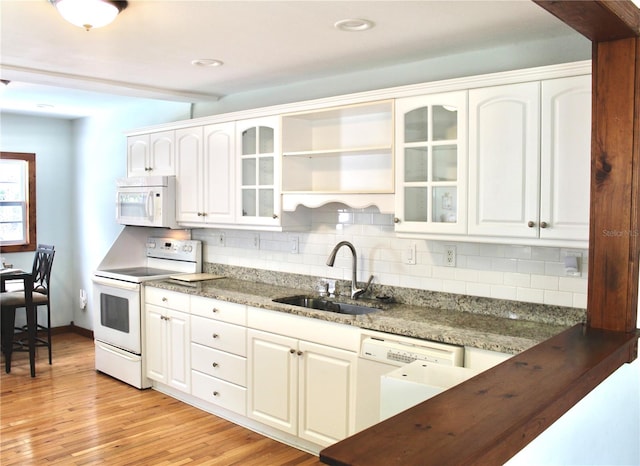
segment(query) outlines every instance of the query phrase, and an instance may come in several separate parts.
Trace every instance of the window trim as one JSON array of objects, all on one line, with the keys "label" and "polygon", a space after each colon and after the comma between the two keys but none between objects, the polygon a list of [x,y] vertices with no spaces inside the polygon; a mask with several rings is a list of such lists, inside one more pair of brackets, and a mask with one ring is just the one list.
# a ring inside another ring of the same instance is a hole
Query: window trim
[{"label": "window trim", "polygon": [[27,203],[27,226],[26,230],[27,236],[27,240],[25,244],[13,245],[2,245],[0,242],[0,249],[2,253],[22,252],[31,251],[35,251],[37,243],[36,212],[36,153],[0,152],[0,159],[6,159],[21,160],[27,162],[28,168],[27,180],[28,184]]}]

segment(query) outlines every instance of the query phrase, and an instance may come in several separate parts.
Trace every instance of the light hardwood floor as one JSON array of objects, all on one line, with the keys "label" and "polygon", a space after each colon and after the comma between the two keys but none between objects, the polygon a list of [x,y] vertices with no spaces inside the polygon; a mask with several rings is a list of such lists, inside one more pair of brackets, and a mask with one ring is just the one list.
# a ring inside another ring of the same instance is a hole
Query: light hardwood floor
[{"label": "light hardwood floor", "polygon": [[48,366],[44,350],[38,355],[36,379],[30,378],[27,353],[14,353],[11,374],[5,374],[3,357],[0,381],[0,464],[4,466],[21,465],[270,465],[320,465],[318,458],[262,436],[152,390],[140,391],[95,371],[92,340],[72,333],[54,335],[53,366]]}]

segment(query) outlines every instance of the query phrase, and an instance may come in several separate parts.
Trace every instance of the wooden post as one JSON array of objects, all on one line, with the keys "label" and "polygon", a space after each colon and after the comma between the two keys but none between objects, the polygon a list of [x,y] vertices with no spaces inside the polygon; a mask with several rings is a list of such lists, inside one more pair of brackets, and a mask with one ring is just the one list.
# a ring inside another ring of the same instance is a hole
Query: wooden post
[{"label": "wooden post", "polygon": [[593,75],[591,194],[588,292],[587,305],[588,323],[592,328],[628,332],[634,332],[637,324],[639,247],[640,241],[639,205],[640,201],[640,66],[640,12],[631,1],[610,1],[598,0],[574,2],[564,1],[533,0],[539,5],[593,41]]}]

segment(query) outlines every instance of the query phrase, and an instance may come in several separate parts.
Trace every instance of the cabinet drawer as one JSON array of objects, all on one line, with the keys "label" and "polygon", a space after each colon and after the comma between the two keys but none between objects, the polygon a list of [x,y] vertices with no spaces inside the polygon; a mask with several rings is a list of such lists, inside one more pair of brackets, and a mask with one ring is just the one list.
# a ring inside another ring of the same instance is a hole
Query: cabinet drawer
[{"label": "cabinet drawer", "polygon": [[145,287],[145,302],[159,306],[188,312],[189,308],[189,295],[181,293],[150,287]]},{"label": "cabinet drawer", "polygon": [[228,352],[242,356],[246,356],[246,328],[239,326],[197,316],[192,316],[191,325],[191,340],[202,345]]},{"label": "cabinet drawer", "polygon": [[246,358],[214,349],[194,343],[191,343],[191,368],[198,371],[217,378],[242,386],[246,386]]},{"label": "cabinet drawer", "polygon": [[191,296],[191,314],[240,325],[246,325],[246,315],[247,313],[245,305],[214,299],[195,296]]},{"label": "cabinet drawer", "polygon": [[192,369],[192,395],[211,403],[222,407],[242,415],[246,415],[246,388],[235,385],[199,372]]}]

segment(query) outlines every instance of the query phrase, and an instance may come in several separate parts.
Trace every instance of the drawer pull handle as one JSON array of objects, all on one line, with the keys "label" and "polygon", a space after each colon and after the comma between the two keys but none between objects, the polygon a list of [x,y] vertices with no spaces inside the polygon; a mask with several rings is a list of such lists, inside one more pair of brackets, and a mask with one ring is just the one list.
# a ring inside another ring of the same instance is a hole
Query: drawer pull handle
[{"label": "drawer pull handle", "polygon": [[218,368],[219,364],[215,362],[213,364],[212,362],[212,367],[216,368],[217,366]]},{"label": "drawer pull handle", "polygon": [[212,336],[212,338],[216,339],[220,336],[218,334],[214,333]]},{"label": "drawer pull handle", "polygon": [[219,397],[219,393],[218,391],[214,391],[213,394],[213,396],[217,397],[218,395]]}]

